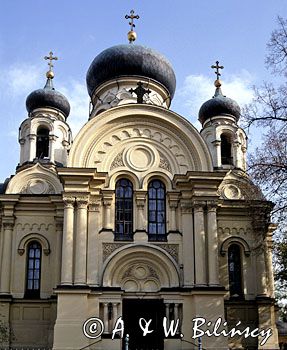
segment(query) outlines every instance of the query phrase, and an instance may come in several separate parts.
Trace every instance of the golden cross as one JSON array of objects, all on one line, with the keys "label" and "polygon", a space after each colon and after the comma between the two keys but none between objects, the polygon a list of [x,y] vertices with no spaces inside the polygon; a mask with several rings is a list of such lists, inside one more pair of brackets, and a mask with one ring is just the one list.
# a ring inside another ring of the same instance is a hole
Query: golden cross
[{"label": "golden cross", "polygon": [[52,61],[54,60],[58,60],[58,57],[54,56],[53,57],[53,53],[51,50],[49,53],[49,56],[45,56],[44,58],[45,60],[49,60],[48,65],[50,69],[51,72],[53,67]]},{"label": "golden cross", "polygon": [[139,15],[134,15],[134,10],[131,10],[130,13],[130,15],[126,15],[125,18],[127,19],[131,19],[131,22],[130,20],[129,24],[131,27],[131,31],[133,31],[133,29],[135,26],[134,22],[133,24],[134,19],[138,19],[140,18]]},{"label": "golden cross", "polygon": [[218,80],[221,75],[219,71],[219,69],[223,69],[225,67],[223,66],[219,66],[219,61],[216,61],[216,65],[212,65],[211,67],[212,69],[216,69],[216,71],[214,72],[217,76],[217,78]]}]

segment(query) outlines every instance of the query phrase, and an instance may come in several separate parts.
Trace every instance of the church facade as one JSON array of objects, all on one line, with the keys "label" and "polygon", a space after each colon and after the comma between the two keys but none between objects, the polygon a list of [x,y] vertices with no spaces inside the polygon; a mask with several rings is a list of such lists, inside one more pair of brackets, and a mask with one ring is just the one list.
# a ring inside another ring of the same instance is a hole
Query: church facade
[{"label": "church facade", "polygon": [[[134,44],[110,47],[95,58],[87,72],[87,86],[93,109],[73,142],[68,121],[70,107],[66,98],[52,86],[54,76],[51,62],[45,87],[31,93],[26,100],[28,115],[21,125],[19,134],[20,158],[16,173],[0,187],[1,223],[0,248],[0,321],[6,332],[3,336],[1,347],[72,349],[120,349],[127,346],[131,349],[208,349],[279,349],[274,310],[274,288],[272,264],[272,233],[276,227],[270,223],[271,206],[252,183],[246,172],[247,137],[238,124],[240,109],[236,102],[223,95],[219,78],[215,82],[215,95],[203,104],[199,112],[202,128],[200,132],[186,119],[169,109],[175,90],[175,75],[169,62],[156,51]],[[212,331],[216,322],[221,322],[218,332],[235,328],[243,334],[232,337],[203,334],[200,338],[193,337],[196,320],[200,317],[207,321],[200,329]],[[124,322],[124,339],[119,331],[112,340],[113,330],[120,317]],[[178,325],[173,334],[165,334],[163,324],[172,325]],[[150,320],[149,333],[144,338],[142,328]],[[264,343],[264,335],[258,331],[270,329],[270,335]],[[247,327],[255,333],[244,338]],[[133,30],[129,35],[134,40]]]}]

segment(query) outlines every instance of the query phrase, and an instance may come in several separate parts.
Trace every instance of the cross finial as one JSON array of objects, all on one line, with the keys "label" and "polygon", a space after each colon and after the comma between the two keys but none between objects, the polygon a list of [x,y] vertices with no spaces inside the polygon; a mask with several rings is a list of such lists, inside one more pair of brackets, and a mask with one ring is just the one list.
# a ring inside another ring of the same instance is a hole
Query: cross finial
[{"label": "cross finial", "polygon": [[45,60],[49,60],[48,64],[49,68],[49,71],[47,72],[47,76],[49,79],[48,75],[49,73],[51,79],[52,78],[54,77],[53,70],[53,65],[52,61],[54,60],[58,60],[58,57],[54,56],[53,57],[53,53],[51,50],[49,53],[49,56],[45,56],[44,58]]},{"label": "cross finial", "polygon": [[134,93],[136,94],[137,98],[137,103],[144,103],[144,102],[143,98],[146,93],[147,95],[152,92],[148,89],[145,89],[142,82],[138,82],[137,85],[139,86],[135,89],[130,89],[129,92]]},{"label": "cross finial", "polygon": [[220,75],[221,77],[221,72],[220,74],[219,69],[223,69],[225,67],[223,66],[219,66],[219,61],[216,61],[216,65],[212,65],[211,68],[217,70],[213,73],[215,73],[217,77],[217,80],[219,80]]},{"label": "cross finial", "polygon": [[130,19],[129,23],[130,27],[130,30],[128,34],[128,38],[130,43],[131,43],[136,40],[136,34],[134,30],[133,31],[134,26],[135,28],[134,19],[138,19],[140,18],[139,15],[134,15],[134,10],[131,10],[130,13],[130,15],[125,15],[125,19]]},{"label": "cross finial", "polygon": [[135,26],[134,22],[133,24],[134,19],[138,19],[140,18],[139,15],[134,15],[135,12],[133,11],[135,10],[131,10],[130,13],[130,15],[126,15],[125,18],[127,19],[131,19],[131,21],[129,23],[130,27],[131,26],[130,30],[133,31],[133,29]]}]

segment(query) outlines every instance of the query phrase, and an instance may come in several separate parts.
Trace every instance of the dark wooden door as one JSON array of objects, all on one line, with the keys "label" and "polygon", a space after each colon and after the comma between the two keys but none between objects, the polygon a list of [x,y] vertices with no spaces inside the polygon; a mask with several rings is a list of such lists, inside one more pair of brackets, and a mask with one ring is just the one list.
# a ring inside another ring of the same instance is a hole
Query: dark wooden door
[{"label": "dark wooden door", "polygon": [[[164,305],[163,300],[156,300],[150,299],[146,300],[126,299],[123,302],[123,317],[125,329],[125,335],[129,333],[129,350],[164,350],[164,345],[163,321],[164,313]],[[143,331],[140,326],[139,323],[140,318],[144,318],[148,322],[151,318],[152,320],[149,326],[149,330],[153,330],[153,332],[143,336]]]}]

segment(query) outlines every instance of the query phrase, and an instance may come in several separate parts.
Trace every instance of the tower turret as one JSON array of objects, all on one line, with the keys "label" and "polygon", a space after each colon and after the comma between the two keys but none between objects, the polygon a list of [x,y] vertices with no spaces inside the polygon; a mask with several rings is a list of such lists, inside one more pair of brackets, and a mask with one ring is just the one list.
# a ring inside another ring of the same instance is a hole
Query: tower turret
[{"label": "tower turret", "polygon": [[237,168],[246,171],[246,160],[247,138],[243,129],[238,126],[241,111],[238,103],[234,100],[223,95],[221,88],[220,74],[219,69],[223,69],[223,66],[219,66],[219,62],[210,67],[216,69],[215,74],[218,76],[214,83],[216,88],[214,96],[203,104],[200,109],[198,118],[202,125],[201,135],[205,140],[211,152],[214,168],[218,169],[222,168],[227,169]]},{"label": "tower turret", "polygon": [[43,164],[66,165],[67,161],[67,152],[71,143],[71,131],[69,126],[66,121],[70,111],[70,105],[66,97],[55,89],[53,85],[54,74],[52,61],[59,59],[50,52],[49,56],[45,56],[45,60],[49,60],[49,69],[46,74],[47,80],[44,88],[33,91],[26,99],[26,108],[28,112],[28,118],[24,120],[19,129],[19,142],[21,146],[20,159],[19,167],[31,163],[40,162]]}]

